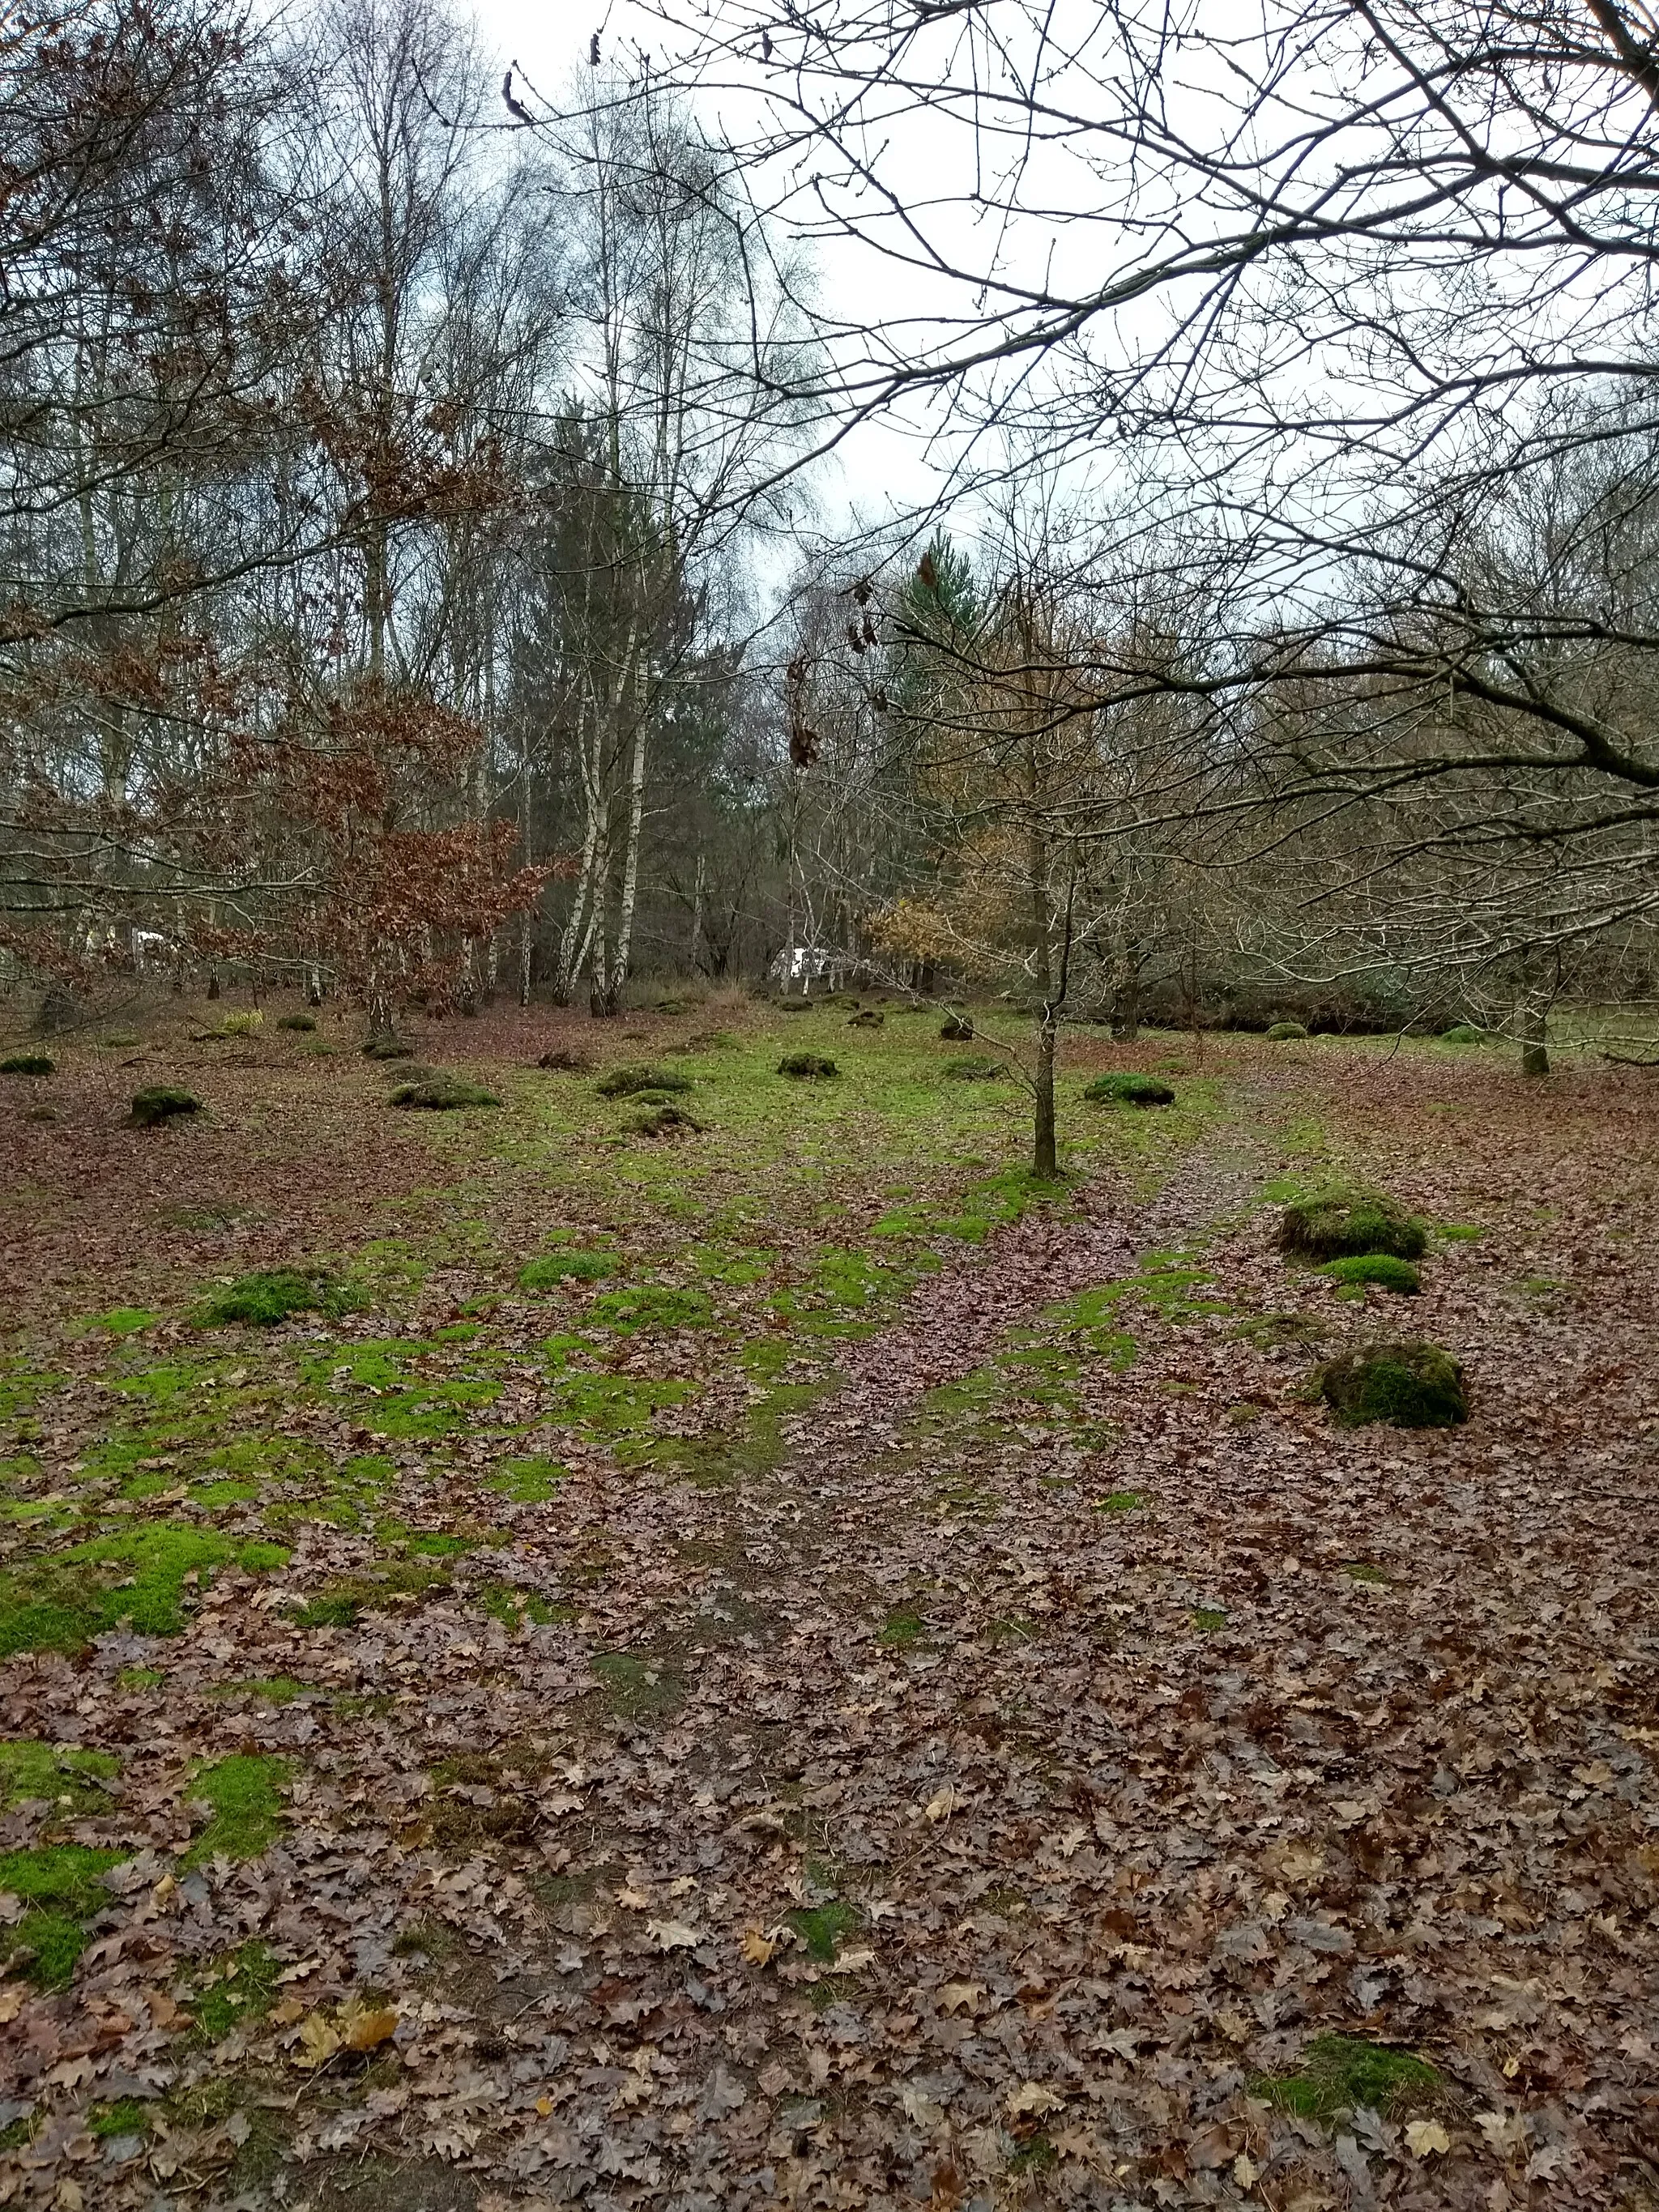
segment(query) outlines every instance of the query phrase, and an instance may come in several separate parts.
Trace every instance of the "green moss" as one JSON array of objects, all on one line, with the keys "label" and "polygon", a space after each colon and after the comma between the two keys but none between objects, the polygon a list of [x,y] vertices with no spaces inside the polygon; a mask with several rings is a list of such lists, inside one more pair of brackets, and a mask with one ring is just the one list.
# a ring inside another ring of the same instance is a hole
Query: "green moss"
[{"label": "green moss", "polygon": [[819,1964],[832,1964],[843,1939],[860,1924],[860,1915],[854,1906],[839,1900],[832,1900],[815,1907],[799,1908],[785,1915],[785,1922],[800,1938],[810,1957]]},{"label": "green moss", "polygon": [[56,1062],[51,1055],[40,1053],[23,1053],[0,1059],[0,1074],[34,1078],[49,1077],[55,1072]]},{"label": "green moss", "polygon": [[478,1586],[472,1595],[488,1616],[497,1620],[515,1633],[525,1622],[538,1626],[569,1623],[576,1618],[574,1607],[552,1604],[535,1593],[498,1580]]},{"label": "green moss", "polygon": [[1209,1633],[1218,1632],[1225,1626],[1228,1616],[1223,1609],[1200,1607],[1193,1609],[1191,1615],[1193,1625],[1202,1632]]},{"label": "green moss", "polygon": [[941,1073],[947,1080],[964,1082],[990,1081],[1006,1079],[1011,1071],[1006,1062],[991,1057],[969,1055],[948,1059],[942,1065]]},{"label": "green moss", "polygon": [[265,1944],[254,1940],[220,1956],[194,1978],[188,1990],[188,2002],[195,2018],[194,2040],[205,2044],[220,2042],[246,2019],[264,2016],[275,1999],[282,1966]]},{"label": "green moss", "polygon": [[120,1669],[117,1677],[118,1686],[130,1692],[155,1691],[163,1686],[166,1678],[162,1670],[149,1668],[129,1667]]},{"label": "green moss", "polygon": [[136,1091],[131,1101],[131,1121],[135,1127],[151,1127],[175,1118],[192,1116],[204,1111],[203,1103],[194,1094],[181,1089],[167,1086],[154,1086]]},{"label": "green moss", "polygon": [[111,1902],[100,1878],[130,1853],[66,1844],[0,1853],[0,1891],[9,1891],[23,1903],[25,1911],[6,1933],[9,1944],[30,1954],[25,1970],[31,1979],[49,1989],[68,1986],[86,1941],[86,1923]]},{"label": "green moss", "polygon": [[241,1861],[259,1856],[276,1834],[285,1816],[280,1786],[288,1778],[288,1762],[281,1758],[237,1753],[203,1768],[191,1778],[191,1795],[209,1803],[213,1815],[180,1863],[186,1867],[198,1866],[219,1856]]},{"label": "green moss", "polygon": [[287,1705],[305,1695],[319,1694],[318,1686],[283,1676],[231,1681],[216,1686],[210,1694],[226,1697],[246,1697],[277,1706]]},{"label": "green moss", "polygon": [[623,1334],[705,1327],[713,1323],[714,1310],[708,1294],[697,1289],[650,1285],[601,1293],[587,1309],[586,1321]]},{"label": "green moss", "polygon": [[1437,1233],[1443,1239],[1449,1242],[1474,1241],[1485,1233],[1483,1227],[1479,1224],[1443,1223],[1437,1224]]},{"label": "green moss", "polygon": [[1278,1042],[1304,1040],[1310,1036],[1306,1027],[1299,1022],[1290,1020],[1272,1024],[1264,1033],[1268,1041]]},{"label": "green moss", "polygon": [[1317,1388],[1343,1425],[1352,1426],[1382,1422],[1401,1427],[1443,1427],[1467,1421],[1468,1407],[1462,1367],[1452,1356],[1438,1347],[1421,1342],[1397,1342],[1364,1346],[1323,1366],[1316,1376]]},{"label": "green moss", "polygon": [[408,1559],[388,1561],[371,1571],[331,1580],[294,1615],[297,1625],[304,1628],[354,1626],[362,1612],[386,1608],[397,1603],[419,1598],[449,1582],[447,1570]]},{"label": "green moss", "polygon": [[1382,1193],[1332,1188],[1287,1206],[1277,1232],[1280,1249],[1322,1262],[1358,1255],[1382,1254],[1409,1261],[1420,1258],[1427,1243],[1427,1224]]},{"label": "green moss", "polygon": [[16,1361],[0,1361],[0,1419],[10,1419],[27,1411],[42,1397],[59,1387],[63,1378],[58,1375],[28,1368]]},{"label": "green moss", "polygon": [[1132,1072],[1108,1072],[1097,1076],[1085,1085],[1083,1097],[1091,1103],[1140,1107],[1158,1107],[1174,1103],[1176,1094],[1171,1086],[1152,1077]]},{"label": "green moss", "polygon": [[302,1033],[314,1032],[319,1025],[312,1015],[302,1012],[290,1012],[278,1018],[276,1026],[278,1030]]},{"label": "green moss", "polygon": [[150,2106],[136,2098],[124,2098],[114,2101],[94,2104],[87,2111],[84,2121],[91,2135],[100,2140],[146,2133],[150,2126]]},{"label": "green moss", "polygon": [[157,1316],[149,1310],[122,1307],[112,1310],[94,1318],[91,1326],[122,1340],[139,1333],[152,1326]]},{"label": "green moss", "polygon": [[299,1312],[317,1311],[331,1319],[366,1307],[368,1302],[362,1291],[338,1280],[326,1270],[283,1269],[246,1274],[210,1299],[197,1316],[199,1325],[213,1327],[241,1324],[263,1328],[277,1326]]},{"label": "green moss", "polygon": [[889,1649],[905,1650],[917,1643],[925,1633],[926,1623],[920,1613],[909,1607],[899,1607],[889,1613],[878,1634],[877,1642]]},{"label": "green moss", "polygon": [[652,1416],[659,1410],[679,1405],[694,1395],[695,1386],[686,1380],[566,1371],[561,1374],[550,1400],[550,1417],[565,1425],[588,1431],[605,1440],[649,1430]]},{"label": "green moss", "polygon": [[1365,1563],[1349,1562],[1344,1565],[1342,1571],[1354,1580],[1372,1585],[1387,1587],[1389,1583],[1389,1577],[1383,1571]]},{"label": "green moss", "polygon": [[118,1773],[119,1761],[112,1754],[76,1747],[24,1741],[0,1743],[0,1804],[9,1808],[30,1799],[51,1800],[61,1809],[79,1814],[106,1808],[109,1792],[100,1785]]},{"label": "green moss", "polygon": [[593,1089],[601,1098],[614,1099],[650,1091],[673,1094],[687,1092],[694,1087],[690,1078],[679,1072],[647,1065],[623,1065],[612,1068],[597,1080]]},{"label": "green moss", "polygon": [[840,1073],[833,1059],[817,1054],[802,1051],[787,1054],[777,1064],[777,1073],[799,1079],[820,1080],[834,1079]]},{"label": "green moss", "polygon": [[517,1279],[520,1288],[534,1291],[557,1287],[567,1280],[599,1280],[616,1273],[618,1263],[614,1255],[568,1249],[548,1255],[531,1262],[520,1271]]},{"label": "green moss", "polygon": [[486,1486],[515,1504],[540,1504],[551,1499],[562,1482],[568,1478],[568,1470],[557,1462],[544,1458],[528,1457],[502,1462],[495,1474],[487,1479]]},{"label": "green moss", "polygon": [[1391,2119],[1438,2102],[1443,2089],[1442,2076],[1432,2064],[1415,2055],[1343,2036],[1326,2034],[1313,2038],[1304,2051],[1301,2069],[1292,2075],[1258,2077],[1249,2084],[1252,2094],[1280,2109],[1310,2119],[1327,2121],[1361,2106]]},{"label": "green moss", "polygon": [[1376,1252],[1352,1255],[1328,1263],[1319,1271],[1345,1286],[1373,1285],[1403,1296],[1416,1296],[1421,1289],[1419,1271],[1412,1263],[1388,1253]]},{"label": "green moss", "polygon": [[1134,1491],[1117,1491],[1097,1501],[1100,1510],[1115,1512],[1129,1512],[1141,1508],[1147,1503],[1144,1494]]},{"label": "green moss", "polygon": [[1479,1045],[1486,1042],[1486,1031],[1476,1024],[1466,1022],[1455,1024],[1441,1033],[1440,1042],[1455,1046]]},{"label": "green moss", "polygon": [[137,1634],[170,1635],[179,1632],[191,1599],[189,1593],[206,1588],[216,1569],[232,1563],[255,1572],[285,1564],[289,1554],[280,1546],[232,1539],[192,1527],[160,1522],[99,1538],[0,1575],[0,1656],[30,1650],[75,1650],[129,1616]]}]

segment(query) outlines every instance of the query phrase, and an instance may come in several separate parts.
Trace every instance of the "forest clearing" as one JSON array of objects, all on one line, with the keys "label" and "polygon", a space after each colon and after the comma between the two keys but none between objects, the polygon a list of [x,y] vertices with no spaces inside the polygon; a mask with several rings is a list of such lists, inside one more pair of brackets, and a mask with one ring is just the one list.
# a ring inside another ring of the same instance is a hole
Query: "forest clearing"
[{"label": "forest clearing", "polygon": [[[169,2205],[535,2212],[555,2206],[1624,2205],[1656,2202],[1653,1982],[1659,1839],[1652,1597],[1658,1392],[1650,1074],[1585,1060],[1539,1087],[1489,1047],[1379,1039],[1078,1036],[1060,1069],[1062,1182],[1025,1173],[1029,1098],[963,1066],[933,1006],[836,998],[799,1012],[725,994],[620,1020],[512,1011],[415,1032],[429,1060],[499,1103],[433,1114],[389,1103],[410,1063],[367,1060],[346,1018],[296,1029],[165,1003],[119,1037],[55,1043],[52,1074],[6,1077],[3,1661],[5,2203],[111,2212]],[[1334,1274],[1276,1246],[1286,1203],[1338,1182],[1384,1192],[1424,1225],[1415,1295]],[[1321,1364],[1375,1337],[1431,1341],[1462,1364],[1467,1424],[1342,1426],[1307,1384]],[[1175,1101],[1152,1111],[1082,1097],[1109,1070],[1156,1076]],[[188,1085],[206,1110],[135,1128],[132,1092]],[[792,1081],[780,1060],[806,1053],[836,1073]],[[654,1128],[641,1091],[688,1118]]]}]

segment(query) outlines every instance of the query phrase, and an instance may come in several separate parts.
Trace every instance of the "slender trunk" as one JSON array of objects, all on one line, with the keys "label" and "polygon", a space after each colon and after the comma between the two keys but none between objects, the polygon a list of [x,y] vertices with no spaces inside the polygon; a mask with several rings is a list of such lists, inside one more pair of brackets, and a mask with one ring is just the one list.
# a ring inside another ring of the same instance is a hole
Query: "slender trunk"
[{"label": "slender trunk", "polygon": [[1036,1062],[1034,1080],[1035,1100],[1032,1175],[1035,1179],[1051,1182],[1058,1179],[1054,1097],[1054,1060],[1058,1022],[1057,1012],[1052,1003],[1045,1000],[1038,1023]]},{"label": "slender trunk", "polygon": [[1110,1018],[1111,1033],[1115,1041],[1134,1042],[1139,1036],[1140,980],[1138,963],[1133,955],[1126,955],[1120,963]]},{"label": "slender trunk", "polygon": [[534,939],[533,919],[530,911],[526,910],[521,915],[519,957],[518,1000],[521,1007],[527,1007],[531,1002],[532,979]]},{"label": "slender trunk", "polygon": [[1547,1041],[1547,1010],[1542,1000],[1528,996],[1523,1000],[1519,1011],[1518,1024],[1521,1048],[1521,1073],[1526,1078],[1543,1078],[1550,1074],[1550,1062]]},{"label": "slender trunk", "polygon": [[644,714],[641,711],[635,722],[629,781],[629,805],[623,881],[611,965],[610,998],[617,1004],[627,975],[631,950],[631,935],[636,898],[647,755]]},{"label": "slender trunk", "polygon": [[372,959],[367,982],[366,999],[368,1031],[371,1039],[392,1036],[395,1031],[395,1017],[390,981],[379,956]]}]

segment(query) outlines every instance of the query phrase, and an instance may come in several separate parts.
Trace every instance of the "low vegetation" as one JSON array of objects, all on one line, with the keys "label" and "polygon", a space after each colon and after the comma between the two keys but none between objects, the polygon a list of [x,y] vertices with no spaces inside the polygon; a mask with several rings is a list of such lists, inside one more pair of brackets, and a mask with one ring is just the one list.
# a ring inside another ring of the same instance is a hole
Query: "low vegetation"
[{"label": "low vegetation", "polygon": [[1278,1229],[1278,1243],[1286,1254],[1320,1261],[1382,1255],[1409,1261],[1418,1260],[1427,1248],[1428,1225],[1382,1193],[1340,1188],[1326,1189],[1286,1206]]},{"label": "low vegetation", "polygon": [[1323,1365],[1317,1372],[1318,1389],[1341,1424],[1352,1427],[1378,1422],[1407,1428],[1447,1427],[1467,1421],[1469,1409],[1463,1369],[1455,1356],[1433,1345],[1415,1341],[1391,1341],[1358,1347]]}]

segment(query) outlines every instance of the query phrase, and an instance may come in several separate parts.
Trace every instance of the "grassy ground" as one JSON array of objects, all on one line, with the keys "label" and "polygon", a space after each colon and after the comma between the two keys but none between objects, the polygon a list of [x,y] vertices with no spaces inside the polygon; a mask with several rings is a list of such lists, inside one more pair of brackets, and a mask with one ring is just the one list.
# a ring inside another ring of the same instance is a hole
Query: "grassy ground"
[{"label": "grassy ground", "polygon": [[[1061,1186],[1026,1177],[1027,1100],[915,1010],[852,1025],[850,1001],[787,1015],[732,998],[607,1026],[544,1012],[413,1028],[417,1054],[500,1102],[444,1114],[390,1105],[410,1063],[364,1061],[348,1022],[204,1038],[213,1010],[169,1008],[54,1048],[54,1073],[3,1079],[0,1237],[12,1307],[0,1353],[0,1656],[14,1736],[0,1751],[12,1965],[0,2013],[19,2091],[1,2110],[17,2202],[343,2205],[1218,2203],[1648,2203],[1643,2080],[1659,1820],[1652,1775],[1652,1078],[1596,1068],[1528,1086],[1486,1048],[1162,1037],[1067,1042]],[[1271,1248],[1273,1206],[1340,1171],[1380,1181],[1431,1224],[1416,1297],[1289,1267]],[[1466,1362],[1474,1418],[1455,1431],[1336,1428],[1305,1388],[1320,1357],[1388,1333],[1431,1338]],[[1173,1085],[1169,1109],[1086,1105],[1091,1077],[1133,1066]],[[134,1089],[190,1087],[209,1111],[150,1131],[125,1125]],[[833,1059],[833,1079],[781,1075],[793,1053]]]}]

